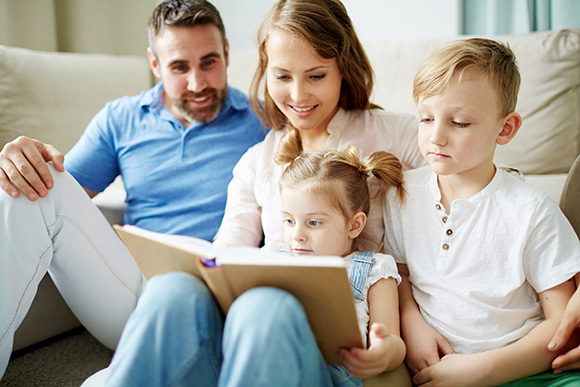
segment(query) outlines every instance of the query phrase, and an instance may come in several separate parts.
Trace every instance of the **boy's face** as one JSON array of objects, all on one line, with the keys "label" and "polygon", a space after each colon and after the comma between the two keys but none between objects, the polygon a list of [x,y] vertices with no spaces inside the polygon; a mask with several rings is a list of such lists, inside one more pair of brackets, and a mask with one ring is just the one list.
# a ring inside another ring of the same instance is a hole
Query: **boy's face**
[{"label": "boy's face", "polygon": [[460,80],[457,74],[453,76],[448,87],[442,93],[426,98],[419,98],[417,105],[420,120],[418,138],[420,150],[434,172],[439,175],[452,175],[466,177],[471,179],[486,178],[494,172],[493,161],[496,141],[504,126],[504,117],[501,116],[498,102],[497,93],[488,80],[480,76],[475,76],[467,69]]},{"label": "boy's face", "polygon": [[282,212],[284,219],[284,243],[292,255],[321,255],[344,256],[351,252],[353,240],[349,235],[350,224],[345,217],[314,194],[291,188],[285,188],[281,190]]}]

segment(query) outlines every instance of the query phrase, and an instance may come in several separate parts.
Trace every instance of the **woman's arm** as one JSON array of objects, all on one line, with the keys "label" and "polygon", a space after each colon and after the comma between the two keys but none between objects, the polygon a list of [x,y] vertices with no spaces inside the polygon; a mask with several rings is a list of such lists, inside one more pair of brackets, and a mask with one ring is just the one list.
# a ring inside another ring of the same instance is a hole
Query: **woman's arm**
[{"label": "woman's arm", "polygon": [[233,171],[233,178],[228,186],[227,201],[223,220],[213,242],[220,247],[233,246],[249,246],[258,247],[262,240],[261,209],[257,202],[255,193],[256,175],[256,170],[260,145],[258,144],[247,151],[238,162]]},{"label": "woman's arm", "polygon": [[573,281],[569,280],[555,287],[540,293],[540,300],[546,319],[518,341],[504,347],[471,355],[458,355],[454,354],[444,357],[441,362],[422,371],[413,378],[413,382],[418,385],[430,382],[436,384],[443,383],[447,386],[458,386],[469,385],[478,386],[497,385],[540,373],[549,369],[552,361],[557,354],[548,350],[547,345],[555,331],[560,321],[567,303],[575,289]]},{"label": "woman's arm", "polygon": [[350,349],[342,349],[340,354],[345,367],[353,376],[361,378],[368,377],[387,371],[393,370],[401,364],[405,356],[405,346],[399,333],[398,298],[396,281],[392,278],[385,279],[383,278],[371,286],[368,293],[369,313],[369,349],[354,348]]}]

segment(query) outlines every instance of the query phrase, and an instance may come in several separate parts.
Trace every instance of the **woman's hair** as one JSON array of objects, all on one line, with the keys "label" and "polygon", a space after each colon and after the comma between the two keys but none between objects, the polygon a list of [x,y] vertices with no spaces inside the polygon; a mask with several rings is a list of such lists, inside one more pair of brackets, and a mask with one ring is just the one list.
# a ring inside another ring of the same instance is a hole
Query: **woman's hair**
[{"label": "woman's hair", "polygon": [[277,154],[277,163],[289,163],[282,175],[280,181],[280,189],[291,188],[305,191],[319,195],[332,207],[347,219],[360,210],[369,216],[371,196],[367,180],[373,174],[380,184],[375,196],[383,200],[389,187],[396,187],[398,199],[402,202],[404,195],[402,166],[398,158],[390,153],[382,151],[375,152],[369,157],[365,159],[360,158],[357,148],[352,145],[345,150],[319,151],[300,154],[296,154],[292,148]]},{"label": "woman's hair", "polygon": [[417,104],[419,98],[427,98],[440,93],[448,87],[452,77],[457,73],[461,77],[465,70],[474,71],[476,76],[487,77],[497,92],[500,110],[504,116],[515,110],[520,83],[520,75],[514,54],[508,46],[494,40],[478,38],[471,39],[451,41],[441,46],[432,53],[421,66],[417,72],[414,80],[413,97]]},{"label": "woman's hair", "polygon": [[351,21],[342,3],[337,0],[280,0],[265,17],[259,28],[257,38],[258,42],[259,62],[250,87],[250,100],[253,107],[265,125],[276,130],[284,129],[288,123],[287,119],[277,107],[268,92],[268,85],[264,81],[264,105],[259,100],[259,90],[268,65],[268,58],[266,50],[266,44],[271,33],[276,30],[280,30],[311,45],[318,55],[325,59],[335,58],[342,78],[341,93],[338,105],[345,110],[362,109],[370,109],[378,106],[371,104],[369,100],[373,85],[373,71],[367,56],[357,36]]},{"label": "woman's hair", "polygon": [[218,11],[212,4],[205,0],[166,0],[158,5],[148,20],[147,27],[149,41],[149,45],[155,55],[157,55],[155,44],[155,38],[160,35],[165,28],[172,27],[193,27],[199,25],[215,25],[221,33],[224,50],[226,46],[226,37],[224,24]]}]

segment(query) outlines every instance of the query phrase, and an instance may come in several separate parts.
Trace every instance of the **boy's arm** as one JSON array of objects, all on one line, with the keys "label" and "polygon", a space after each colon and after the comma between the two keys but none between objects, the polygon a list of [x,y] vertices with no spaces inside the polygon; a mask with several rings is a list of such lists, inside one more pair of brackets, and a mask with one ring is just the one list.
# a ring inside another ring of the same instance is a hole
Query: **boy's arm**
[{"label": "boy's arm", "polygon": [[399,326],[397,284],[394,278],[383,278],[371,286],[367,295],[369,307],[369,345],[368,349],[353,348],[349,349],[341,349],[340,355],[345,367],[350,374],[356,377],[363,378],[373,376],[385,371],[390,371],[396,368],[403,362],[405,355],[405,345],[400,337]]},{"label": "boy's arm", "polygon": [[574,283],[570,280],[555,287],[540,293],[540,299],[546,320],[539,324],[525,336],[516,342],[501,348],[470,355],[460,355],[454,354],[444,357],[441,362],[423,370],[412,379],[415,384],[419,385],[429,382],[436,383],[443,383],[448,386],[472,385],[476,386],[497,385],[529,376],[548,370],[551,362],[557,354],[548,350],[547,344],[557,328],[567,303],[575,289]]},{"label": "boy's arm", "polygon": [[454,352],[448,342],[433,328],[425,322],[413,297],[411,286],[408,276],[408,269],[406,264],[398,264],[398,268],[402,281],[399,286],[399,295],[402,337],[407,347],[406,363],[410,371],[413,375],[425,368],[440,362],[440,357]]}]

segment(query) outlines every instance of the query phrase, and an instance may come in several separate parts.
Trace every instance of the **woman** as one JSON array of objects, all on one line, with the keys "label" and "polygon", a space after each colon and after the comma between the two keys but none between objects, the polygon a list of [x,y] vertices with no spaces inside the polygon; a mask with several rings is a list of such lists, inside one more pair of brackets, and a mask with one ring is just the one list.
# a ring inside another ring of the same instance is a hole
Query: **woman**
[{"label": "woman", "polygon": [[[285,166],[273,163],[283,135],[298,150],[343,149],[352,144],[366,157],[377,150],[385,150],[398,156],[406,168],[423,165],[416,138],[416,123],[413,117],[386,113],[368,101],[374,80],[371,67],[343,5],[338,0],[280,0],[266,17],[259,31],[259,48],[260,62],[253,82],[251,100],[265,123],[273,128],[265,140],[248,151],[239,162],[228,190],[226,213],[215,244],[260,246],[264,234],[266,245],[275,249],[284,241],[278,181]],[[110,368],[109,385],[169,384],[226,385],[361,385],[361,379],[384,371],[384,346],[381,336],[369,337],[369,349],[364,351],[340,351],[347,364],[357,364],[357,371],[348,369],[351,375],[336,367],[327,367],[319,352],[302,308],[292,295],[279,289],[257,288],[244,294],[234,302],[225,319],[205,285],[191,274],[171,273],[152,278],[125,330]],[[383,232],[380,206],[371,204],[366,245],[359,248],[369,251],[380,251]],[[263,106],[258,99],[259,87],[265,77],[265,98]]]},{"label": "woman", "polygon": [[[280,140],[284,135],[290,136],[296,147],[301,150],[344,149],[349,145],[355,145],[365,157],[378,150],[388,151],[398,157],[407,169],[425,165],[417,146],[416,120],[412,116],[385,112],[369,101],[373,83],[372,68],[343,5],[338,1],[279,1],[266,16],[258,32],[259,63],[251,86],[250,101],[266,125],[273,128],[264,141],[250,149],[241,159],[234,170],[234,177],[229,186],[225,215],[215,240],[217,245],[242,245],[259,246],[264,238],[266,247],[283,241],[283,232],[278,184],[284,166],[273,163]],[[367,228],[365,249],[378,252],[384,230],[380,206],[374,206]],[[263,105],[258,99],[262,83],[265,97]]]}]

